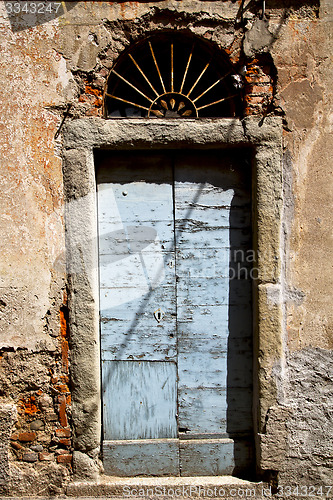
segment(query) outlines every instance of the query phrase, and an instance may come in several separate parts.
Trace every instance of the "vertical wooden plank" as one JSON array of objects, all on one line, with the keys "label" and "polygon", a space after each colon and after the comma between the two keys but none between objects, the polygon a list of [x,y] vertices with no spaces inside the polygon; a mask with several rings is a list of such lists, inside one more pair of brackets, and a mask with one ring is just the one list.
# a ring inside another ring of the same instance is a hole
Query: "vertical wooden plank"
[{"label": "vertical wooden plank", "polygon": [[[173,202],[172,170],[170,161],[161,155],[153,153],[131,154],[113,154],[99,166],[97,174],[98,196],[100,271],[100,301],[102,360],[109,360],[169,360],[176,358],[176,320],[174,246]],[[156,311],[160,311],[160,319],[155,315]]]},{"label": "vertical wooden plank", "polygon": [[[179,403],[179,428],[185,436],[195,438],[190,444],[182,446],[180,458],[182,475],[214,473],[229,473],[235,466],[234,442],[213,444],[202,438],[206,435],[215,436],[250,433],[252,428],[252,356],[251,285],[250,280],[230,280],[230,271],[235,268],[231,258],[235,249],[244,252],[251,248],[250,185],[246,185],[246,176],[241,173],[242,166],[231,156],[225,158],[207,152],[203,155],[195,154],[179,155],[175,165],[175,212],[177,299]],[[250,457],[237,457],[238,465],[248,463]]]},{"label": "vertical wooden plank", "polygon": [[175,331],[176,327],[175,272],[172,169],[169,161],[160,155],[146,153],[124,154],[113,154],[100,167],[97,174],[98,192],[100,273],[100,300],[103,398],[104,466],[108,473],[123,475],[150,474],[179,474],[179,449],[176,443],[177,431],[177,371],[175,361],[177,352]]}]

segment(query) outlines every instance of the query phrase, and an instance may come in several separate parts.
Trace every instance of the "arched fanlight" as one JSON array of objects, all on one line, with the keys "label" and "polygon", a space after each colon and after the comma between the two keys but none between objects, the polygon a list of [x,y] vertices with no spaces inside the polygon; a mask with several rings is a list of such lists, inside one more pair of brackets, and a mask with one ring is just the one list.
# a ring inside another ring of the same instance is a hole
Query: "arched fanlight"
[{"label": "arched fanlight", "polygon": [[105,94],[105,110],[107,118],[140,116],[147,117],[172,117],[176,118],[197,117],[219,117],[240,116],[242,108],[241,104],[240,77],[236,73],[234,68],[222,52],[217,50],[213,45],[197,37],[170,32],[153,36],[129,48],[122,56],[111,70]]}]

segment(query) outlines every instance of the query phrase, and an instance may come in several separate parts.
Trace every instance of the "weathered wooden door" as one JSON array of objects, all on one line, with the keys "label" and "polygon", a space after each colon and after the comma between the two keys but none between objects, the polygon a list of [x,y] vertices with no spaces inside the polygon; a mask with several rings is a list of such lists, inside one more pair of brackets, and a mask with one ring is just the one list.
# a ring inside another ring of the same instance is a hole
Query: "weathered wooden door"
[{"label": "weathered wooden door", "polygon": [[106,473],[116,475],[217,475],[246,470],[251,467],[252,395],[251,287],[247,254],[251,243],[249,174],[243,159],[244,152],[170,152],[165,154],[141,152],[104,155],[99,158],[97,171],[100,274],[100,302],[103,404],[103,456]]}]

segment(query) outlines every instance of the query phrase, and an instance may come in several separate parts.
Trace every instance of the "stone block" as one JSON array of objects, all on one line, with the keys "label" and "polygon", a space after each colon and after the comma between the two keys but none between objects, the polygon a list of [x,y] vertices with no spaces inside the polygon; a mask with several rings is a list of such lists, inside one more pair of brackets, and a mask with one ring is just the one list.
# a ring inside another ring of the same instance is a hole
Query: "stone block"
[{"label": "stone block", "polygon": [[40,430],[44,430],[45,425],[43,421],[41,420],[36,420],[30,423],[30,429],[33,431]]},{"label": "stone block", "polygon": [[28,462],[37,462],[38,460],[38,454],[33,452],[30,452],[23,454],[23,458],[22,456],[23,461]]}]

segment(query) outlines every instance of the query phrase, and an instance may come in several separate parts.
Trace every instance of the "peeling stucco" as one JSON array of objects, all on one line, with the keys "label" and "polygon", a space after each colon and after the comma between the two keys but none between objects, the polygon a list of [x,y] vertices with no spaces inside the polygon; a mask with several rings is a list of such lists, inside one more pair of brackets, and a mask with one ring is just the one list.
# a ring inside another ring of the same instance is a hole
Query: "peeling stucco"
[{"label": "peeling stucco", "polygon": [[[0,452],[2,492],[15,495],[63,493],[72,474],[71,459],[74,447],[74,473],[78,479],[101,477],[102,469],[99,455],[97,386],[92,383],[85,394],[80,393],[81,376],[70,379],[64,361],[68,353],[70,365],[82,364],[82,378],[85,368],[98,372],[98,362],[81,354],[79,343],[71,343],[70,332],[64,325],[73,296],[67,301],[67,291],[74,284],[68,282],[65,270],[66,247],[65,216],[71,218],[66,201],[87,196],[86,159],[80,164],[81,153],[112,140],[111,134],[102,117],[102,96],[110,69],[124,49],[144,36],[166,29],[185,30],[209,40],[226,53],[235,66],[247,63],[248,114],[259,114],[262,122],[247,119],[231,134],[222,127],[208,125],[203,135],[195,120],[190,136],[178,127],[177,141],[205,148],[219,140],[233,147],[245,140],[257,148],[257,157],[267,174],[258,179],[258,197],[265,202],[266,230],[258,233],[261,263],[258,287],[259,323],[267,338],[263,353],[258,343],[258,363],[263,392],[256,396],[265,402],[259,413],[258,453],[257,462],[259,471],[268,471],[281,484],[328,484],[332,475],[332,413],[330,360],[333,345],[332,280],[332,141],[331,42],[332,6],[330,0],[266,4],[265,18],[258,6],[246,1],[241,10],[238,2],[186,0],[182,2],[164,0],[156,2],[79,2],[64,15],[34,26],[11,26],[3,1],[0,5],[2,116],[1,125],[1,231],[0,316],[1,322],[0,383],[2,443]],[[112,133],[118,136],[122,147],[132,148],[131,134],[143,146],[161,144],[174,125],[162,122],[153,132],[134,125],[130,133],[115,120]],[[282,127],[263,130],[270,115],[280,115],[284,129],[282,141],[284,156],[282,169],[273,168],[283,152],[275,146]],[[82,173],[73,182],[61,163],[66,149],[66,162],[73,162]],[[84,305],[92,316],[96,317],[89,282],[86,289]],[[33,441],[20,441],[19,434],[36,433]],[[283,191],[271,193],[273,175]],[[88,116],[99,116],[98,133],[93,144],[95,121]],[[96,419],[86,422],[84,415],[95,411]],[[280,232],[274,232],[277,217],[281,217]],[[71,393],[79,404],[71,407]],[[267,154],[270,141],[275,145]],[[86,128],[80,128],[84,116]]]}]

